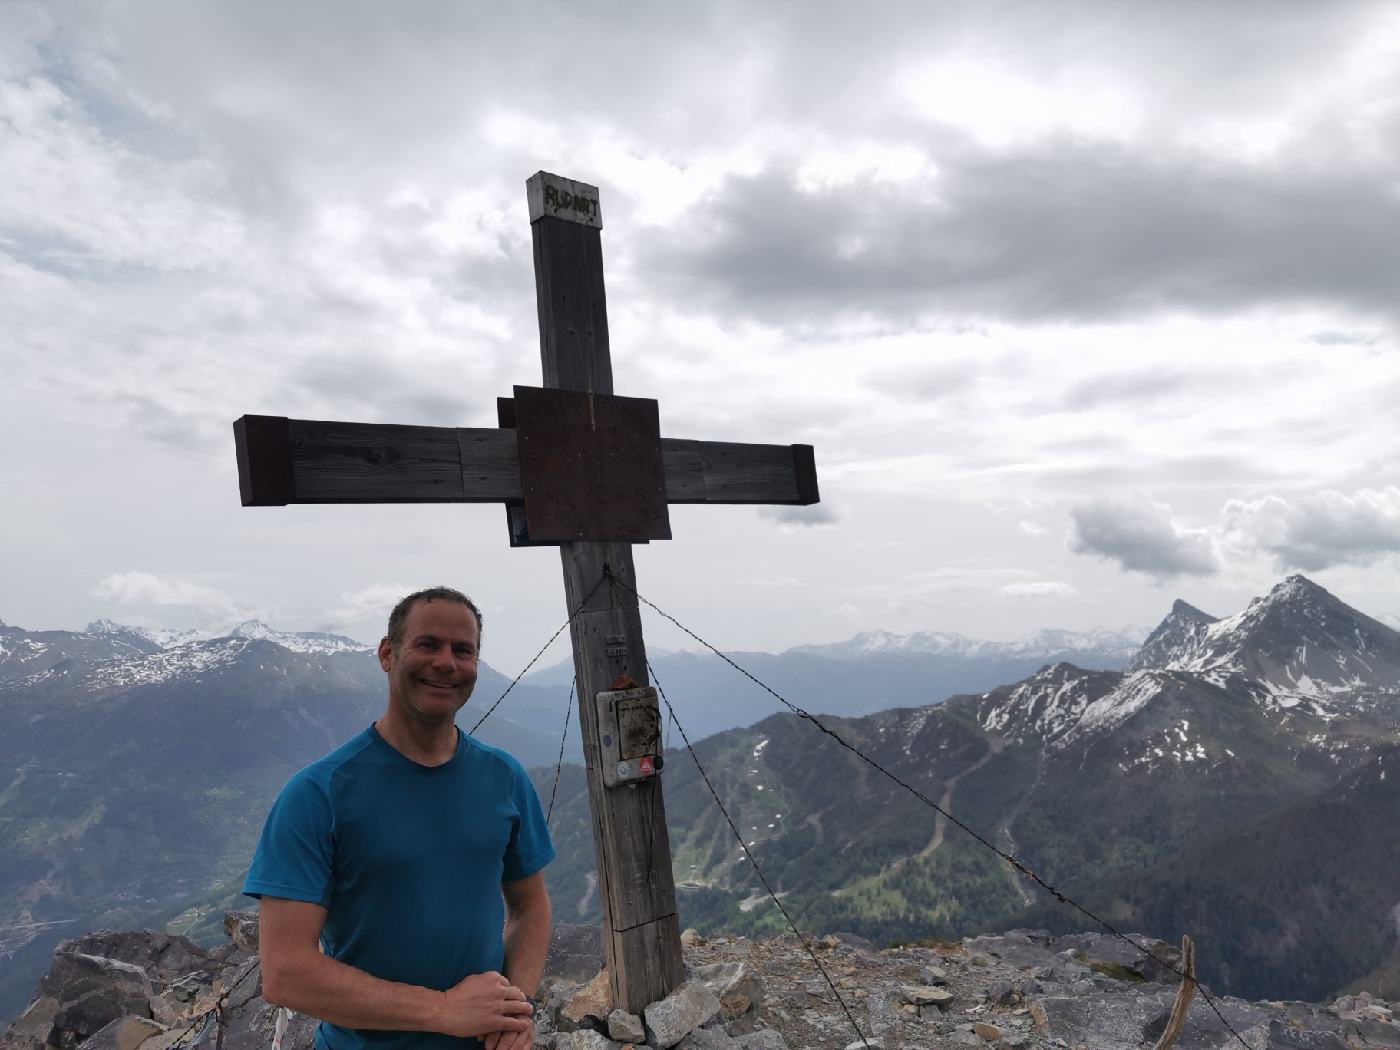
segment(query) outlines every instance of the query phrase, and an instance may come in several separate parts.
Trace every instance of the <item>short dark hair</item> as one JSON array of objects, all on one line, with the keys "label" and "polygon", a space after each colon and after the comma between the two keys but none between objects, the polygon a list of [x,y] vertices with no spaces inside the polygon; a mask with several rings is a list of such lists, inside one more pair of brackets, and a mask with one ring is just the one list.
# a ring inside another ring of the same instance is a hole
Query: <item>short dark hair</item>
[{"label": "short dark hair", "polygon": [[478,652],[480,649],[483,620],[481,611],[469,597],[456,589],[444,586],[438,586],[417,591],[406,596],[397,603],[389,616],[386,636],[391,645],[396,647],[402,643],[407,618],[413,606],[418,603],[439,600],[450,601],[466,606],[474,615],[478,628]]}]

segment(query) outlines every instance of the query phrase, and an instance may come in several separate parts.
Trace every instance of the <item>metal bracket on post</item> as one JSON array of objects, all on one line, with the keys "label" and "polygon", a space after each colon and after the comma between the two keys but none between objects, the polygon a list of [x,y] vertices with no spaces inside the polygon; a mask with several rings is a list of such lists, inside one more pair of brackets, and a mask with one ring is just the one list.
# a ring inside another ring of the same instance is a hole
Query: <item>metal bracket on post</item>
[{"label": "metal bracket on post", "polygon": [[663,764],[660,715],[657,691],[649,686],[601,692],[596,698],[601,755],[600,766],[605,786],[609,788],[650,779],[660,771]]}]

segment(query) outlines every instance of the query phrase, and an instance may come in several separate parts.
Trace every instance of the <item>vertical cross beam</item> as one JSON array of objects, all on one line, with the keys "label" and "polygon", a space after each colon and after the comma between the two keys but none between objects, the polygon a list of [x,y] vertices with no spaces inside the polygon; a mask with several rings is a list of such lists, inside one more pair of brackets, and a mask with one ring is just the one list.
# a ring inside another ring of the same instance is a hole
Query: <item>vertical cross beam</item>
[{"label": "vertical cross beam", "polygon": [[[597,761],[601,750],[595,697],[625,675],[644,685],[649,680],[637,598],[631,545],[624,542],[571,542],[560,545],[568,610],[576,610],[588,599],[572,622],[571,635],[603,920],[604,949],[614,1005],[635,1013],[671,992],[683,979],[676,898],[660,776],[615,788],[605,788]],[[534,255],[544,385],[601,394],[613,394],[601,250],[601,219],[597,188],[540,172],[527,181]],[[595,587],[606,569],[627,585]]]}]

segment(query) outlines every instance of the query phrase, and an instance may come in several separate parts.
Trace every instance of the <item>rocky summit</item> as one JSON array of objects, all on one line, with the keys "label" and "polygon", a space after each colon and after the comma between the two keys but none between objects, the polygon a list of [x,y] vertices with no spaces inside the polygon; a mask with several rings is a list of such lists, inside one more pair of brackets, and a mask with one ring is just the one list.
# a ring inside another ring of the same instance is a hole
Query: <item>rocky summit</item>
[{"label": "rocky summit", "polygon": [[[792,1050],[1001,1047],[1029,1050],[1125,1050],[1155,1047],[1165,1032],[1180,986],[1180,953],[1169,944],[1134,935],[1129,941],[1103,934],[1054,935],[1032,930],[882,949],[857,936],[837,933],[810,941],[683,934],[687,981],[640,1016],[611,1008],[596,927],[558,925],[540,995],[535,1047],[557,1050]],[[230,912],[223,923],[229,942],[211,950],[163,932],[94,933],[61,944],[29,1007],[0,1039],[1,1050],[259,1050],[271,1046],[280,1024],[282,1050],[311,1050],[315,1022],[304,1016],[284,1014],[261,997],[255,914]],[[1400,1011],[1365,993],[1322,1005],[1294,1002],[1256,1002],[1196,995],[1172,1046],[1187,1050],[1248,1046],[1254,1050],[1400,1048]]]}]

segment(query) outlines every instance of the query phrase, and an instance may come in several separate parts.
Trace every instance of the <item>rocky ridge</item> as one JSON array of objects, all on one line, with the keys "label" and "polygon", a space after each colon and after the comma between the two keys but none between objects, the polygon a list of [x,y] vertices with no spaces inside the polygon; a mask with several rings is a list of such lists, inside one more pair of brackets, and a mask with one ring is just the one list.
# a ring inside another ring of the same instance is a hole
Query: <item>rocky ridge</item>
[{"label": "rocky ridge", "polygon": [[[1022,929],[994,936],[880,949],[853,934],[828,935],[804,947],[794,936],[761,940],[683,934],[687,981],[667,999],[648,1007],[641,1018],[610,1007],[596,927],[558,925],[541,989],[535,1046],[552,1050],[625,1050],[646,1047],[686,1050],[853,1050],[867,1046],[883,1050],[980,1046],[1043,1050],[1120,1050],[1154,1046],[1165,1028],[1178,988],[1178,951],[1162,942],[1134,936],[1135,947],[1104,934],[1055,935]],[[255,913],[226,914],[227,943],[213,950],[159,931],[90,934],[61,944],[30,1006],[0,1039],[0,1050],[253,1050],[271,1046],[280,1012],[261,997]],[[1248,1046],[1254,1050],[1400,1048],[1400,1019],[1387,1003],[1364,993],[1321,1004],[1216,1000],[1236,1039],[1198,994],[1174,1046],[1187,1050]],[[283,1017],[282,1050],[311,1050],[315,1022],[305,1016]],[[812,965],[819,958],[832,984]]]}]

